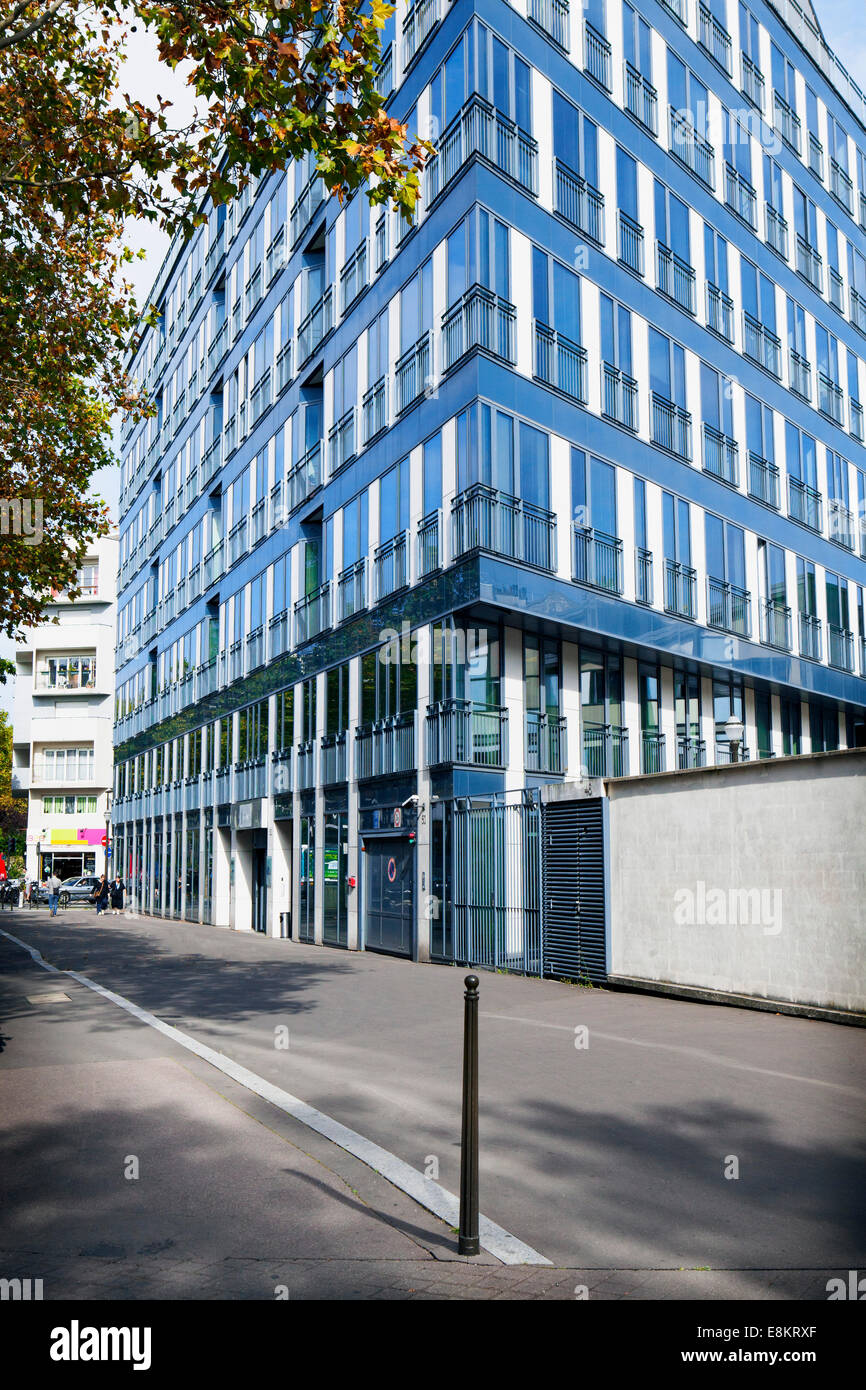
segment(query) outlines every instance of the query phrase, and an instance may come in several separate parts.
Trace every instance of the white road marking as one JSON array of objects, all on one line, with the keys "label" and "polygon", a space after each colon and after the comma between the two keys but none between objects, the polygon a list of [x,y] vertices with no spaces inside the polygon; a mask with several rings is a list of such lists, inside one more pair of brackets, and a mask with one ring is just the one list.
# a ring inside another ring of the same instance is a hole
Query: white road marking
[{"label": "white road marking", "polygon": [[[45,969],[65,975],[90,989],[210,1064],[252,1092],[353,1155],[452,1227],[459,1225],[459,1198],[388,1151],[206,1045],[76,971],[59,971],[43,959],[40,952],[1,929],[0,934],[24,949]],[[479,1221],[479,1234],[482,1247],[506,1265],[552,1265],[551,1261],[481,1214]]]},{"label": "white road marking", "polygon": [[[819,1086],[847,1093],[866,1100],[866,1093],[856,1088],[811,1077],[787,1073],[751,1065],[726,1056],[701,1049],[609,1034],[592,1028],[592,1036],[607,1041],[655,1050],[665,1050],[735,1069],[775,1078]],[[523,1017],[481,1012],[480,1017],[566,1032],[573,1035],[574,1029],[569,1025],[550,1023]]]}]

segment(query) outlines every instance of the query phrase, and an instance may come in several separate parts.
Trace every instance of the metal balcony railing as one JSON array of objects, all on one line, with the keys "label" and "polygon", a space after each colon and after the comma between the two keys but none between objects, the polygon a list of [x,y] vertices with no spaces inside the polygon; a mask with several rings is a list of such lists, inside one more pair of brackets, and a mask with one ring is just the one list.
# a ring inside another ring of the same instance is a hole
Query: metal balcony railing
[{"label": "metal balcony railing", "polygon": [[270,617],[268,628],[268,638],[269,660],[273,660],[288,649],[288,615],[284,611]]},{"label": "metal balcony railing", "polygon": [[822,626],[821,620],[812,614],[800,612],[798,616],[800,655],[811,660],[820,662],[823,658]]},{"label": "metal balcony railing", "polygon": [[485,767],[501,767],[507,765],[508,755],[507,749],[508,711],[503,708],[474,705],[470,700],[450,699],[443,702],[428,705],[426,715],[426,761],[429,766],[452,764]]},{"label": "metal balcony railing", "polygon": [[864,413],[862,403],[852,398],[849,401],[849,432],[853,438],[861,442],[864,442]]},{"label": "metal balcony railing", "polygon": [[340,278],[341,300],[341,314],[345,315],[347,311],[367,287],[369,274],[368,241],[364,238],[346,262],[341,272]]},{"label": "metal balcony railing", "polygon": [[759,611],[760,640],[765,645],[790,652],[792,643],[792,619],[790,607],[775,599],[761,600]]},{"label": "metal balcony railing", "polygon": [[569,0],[529,0],[529,17],[561,48],[567,52],[569,48]]},{"label": "metal balcony railing", "polygon": [[707,623],[709,627],[745,637],[751,636],[751,602],[749,592],[730,583],[710,576],[707,582],[708,608]]},{"label": "metal balcony railing", "polygon": [[376,600],[380,601],[389,595],[405,587],[409,583],[408,562],[408,532],[402,532],[377,547],[374,553],[375,583]]},{"label": "metal balcony railing", "polygon": [[441,17],[440,10],[441,0],[415,0],[409,7],[403,22],[403,65],[405,71],[414,60]]},{"label": "metal balcony railing", "polygon": [[688,411],[659,395],[655,392],[651,392],[651,419],[653,443],[682,459],[690,460],[692,455],[691,432],[691,416]]},{"label": "metal balcony railing", "polygon": [[811,400],[811,365],[805,358],[793,349],[789,349],[789,384],[792,391],[807,401]]},{"label": "metal balcony railing", "polygon": [[452,554],[457,557],[476,549],[488,551],[498,556],[516,560],[543,569],[554,570],[556,563],[556,520],[555,513],[477,482],[456,496],[452,504]]},{"label": "metal balcony railing", "polygon": [[299,742],[296,751],[296,767],[297,785],[299,790],[308,790],[316,786],[315,766],[316,758],[316,743],[315,739]]},{"label": "metal balcony railing", "polygon": [[660,0],[660,2],[684,27],[688,24],[687,9],[687,0]]},{"label": "metal balcony railing", "polygon": [[660,292],[691,314],[695,314],[695,270],[671,249],[657,240],[656,251],[657,288]]},{"label": "metal balcony railing", "polygon": [[293,374],[293,345],[290,339],[279,351],[276,362],[276,391],[277,395],[281,394],[291,382]]},{"label": "metal balcony railing", "polygon": [[715,156],[713,148],[709,141],[699,134],[690,113],[681,113],[671,106],[669,110],[669,150],[693,173],[711,189],[715,189]]},{"label": "metal balcony railing", "polygon": [[[714,765],[726,765],[734,762],[729,741],[717,735],[714,750]],[[741,741],[737,749],[737,762],[750,762],[750,751],[747,745]]]},{"label": "metal balcony railing", "polygon": [[817,490],[795,478],[788,476],[788,515],[820,534],[823,528],[822,519],[822,496]]},{"label": "metal balcony railing", "polygon": [[840,499],[832,497],[828,499],[828,534],[830,539],[850,550],[854,550],[855,544],[854,515],[850,508]]},{"label": "metal balcony railing", "polygon": [[733,318],[734,308],[733,301],[730,296],[713,283],[707,281],[707,327],[729,342],[733,342],[734,335]]},{"label": "metal balcony railing", "polygon": [[665,558],[664,607],[666,612],[682,617],[694,620],[697,616],[696,595],[696,570],[690,566]]},{"label": "metal balcony railing", "polygon": [[749,467],[748,490],[750,496],[778,510],[780,503],[779,468],[753,451],[749,451]]},{"label": "metal balcony railing", "polygon": [[749,56],[742,51],[741,56],[741,89],[743,93],[751,103],[763,112],[765,85],[764,78],[760,70]]},{"label": "metal balcony railing", "polygon": [[799,118],[787,101],[775,90],[773,96],[774,120],[775,129],[788,146],[799,155],[801,148],[801,123]]},{"label": "metal balcony railing", "polygon": [[586,351],[580,346],[548,326],[534,319],[534,373],[535,377],[581,403],[586,404]]},{"label": "metal balcony railing", "polygon": [[810,131],[809,138],[808,164],[811,172],[822,182],[824,178],[824,152],[822,142]]},{"label": "metal balcony railing", "polygon": [[818,403],[819,409],[823,414],[836,423],[842,425],[844,418],[844,397],[842,389],[824,371],[818,371]]},{"label": "metal balcony railing", "polygon": [[719,22],[706,5],[700,2],[698,7],[699,25],[699,44],[709,55],[729,76],[732,72],[731,59],[731,38],[725,27]]},{"label": "metal balcony railing", "polygon": [[636,380],[618,368],[606,362],[601,362],[602,414],[607,418],[615,421],[635,433],[638,428],[638,405]]},{"label": "metal balcony railing", "polygon": [[833,267],[828,265],[828,296],[830,303],[840,314],[844,315],[844,283],[841,274]]},{"label": "metal balcony railing", "polygon": [[298,346],[298,366],[304,364],[318,348],[333,327],[333,301],[332,290],[330,286],[304,317],[299,325],[297,338]]},{"label": "metal balcony railing", "polygon": [[331,428],[329,435],[329,465],[331,474],[336,473],[353,459],[356,453],[356,430],[355,409],[353,405]]},{"label": "metal balcony railing", "polygon": [[706,742],[695,735],[678,734],[677,739],[677,770],[688,770],[705,767],[706,763]]},{"label": "metal balcony railing", "polygon": [[446,372],[467,353],[475,349],[481,349],[513,365],[515,359],[515,331],[516,311],[514,305],[480,285],[474,285],[447,310],[442,320],[443,350],[443,368]]},{"label": "metal balcony railing", "polygon": [[626,110],[655,136],[657,134],[658,120],[658,101],[656,88],[635,68],[626,60],[624,64],[624,89]]},{"label": "metal balcony railing", "polygon": [[796,271],[814,288],[821,294],[823,288],[823,261],[816,248],[807,241],[799,232],[797,236],[796,259]]},{"label": "metal balcony railing", "polygon": [[288,471],[285,481],[285,505],[288,512],[292,511],[316,491],[321,484],[321,471],[322,441],[316,441]]},{"label": "metal balcony railing", "polygon": [[247,279],[245,289],[244,312],[245,319],[249,320],[263,297],[263,283],[262,268],[258,265]]},{"label": "metal balcony railing", "polygon": [[346,732],[323,736],[320,741],[320,763],[321,781],[324,786],[333,785],[347,781],[348,774],[347,741]]},{"label": "metal balcony railing", "polygon": [[725,164],[725,204],[753,230],[757,228],[757,197],[755,189],[752,184],[730,164]]},{"label": "metal balcony railing", "polygon": [[640,275],[644,276],[644,233],[643,228],[623,211],[618,210],[618,259],[631,270]]},{"label": "metal balcony railing", "polygon": [[271,285],[286,263],[288,255],[287,228],[284,224],[272,237],[266,255],[265,270],[267,285]]},{"label": "metal balcony railing", "polygon": [[419,580],[438,569],[441,563],[440,548],[441,511],[437,510],[430,513],[419,521],[417,535],[417,559]]},{"label": "metal balcony railing", "polygon": [[584,71],[609,92],[612,88],[611,73],[611,45],[594,27],[589,21],[584,21]]},{"label": "metal balcony railing", "polygon": [[265,664],[266,657],[263,626],[259,625],[246,636],[246,669],[247,673]]},{"label": "metal balcony railing", "polygon": [[583,739],[584,760],[588,777],[603,778],[628,776],[629,770],[628,743],[628,732],[627,728],[610,724],[601,724],[584,722]]},{"label": "metal balcony railing", "polygon": [[642,547],[635,547],[635,601],[641,605],[651,606],[653,602],[653,556],[651,551]]},{"label": "metal balcony railing", "polygon": [[849,288],[849,318],[852,324],[861,332],[866,334],[866,298],[853,288]]},{"label": "metal balcony railing", "polygon": [[248,546],[248,522],[247,517],[243,516],[231,527],[228,538],[229,556],[229,566],[234,565],[246,553]]},{"label": "metal balcony railing", "polygon": [[573,527],[573,581],[596,589],[619,595],[623,593],[623,542],[618,538],[575,523]]},{"label": "metal balcony railing", "polygon": [[557,158],[554,163],[554,204],[556,212],[591,240],[599,244],[604,243],[604,199],[601,192]]},{"label": "metal balcony railing", "polygon": [[396,413],[400,414],[414,404],[426,391],[431,381],[432,371],[432,343],[430,331],[423,334],[400,358],[396,364],[395,381]]},{"label": "metal balcony railing", "polygon": [[381,776],[390,776],[401,773],[414,771],[417,765],[416,760],[415,719],[414,710],[399,715],[395,715],[357,729],[355,743],[355,771],[357,780]]},{"label": "metal balcony railing", "polygon": [[388,427],[387,394],[387,377],[384,375],[368,388],[364,395],[362,404],[364,443],[367,444]]},{"label": "metal balcony railing", "polygon": [[781,341],[779,337],[747,311],[743,312],[743,354],[763,367],[777,378],[781,378]]},{"label": "metal balcony railing", "polygon": [[476,156],[485,160],[530,195],[538,196],[538,145],[533,138],[481,97],[472,96],[446,128],[424,170],[425,201],[428,207],[470,159]]},{"label": "metal balcony railing", "polygon": [[664,734],[659,731],[642,731],[641,738],[641,770],[644,775],[649,775],[666,771],[666,739]]},{"label": "metal balcony railing", "polygon": [[366,585],[366,556],[362,558],[342,571],[337,579],[337,599],[338,621],[343,622],[355,616],[367,607]]},{"label": "metal balcony railing", "polygon": [[853,214],[853,183],[847,172],[835,159],[830,158],[830,192],[849,214]]},{"label": "metal balcony railing", "polygon": [[836,624],[828,622],[828,663],[832,668],[847,672],[854,673],[854,639],[851,631]]},{"label": "metal balcony railing", "polygon": [[785,217],[769,203],[765,203],[766,242],[784,261],[788,260],[788,225]]},{"label": "metal balcony railing", "polygon": [[272,371],[269,366],[260,376],[254,386],[250,396],[250,429],[266,413],[272,402]]},{"label": "metal balcony railing", "polygon": [[295,602],[294,608],[295,626],[295,645],[299,645],[311,639],[331,627],[330,598],[330,585],[327,581],[314,591]]},{"label": "metal balcony railing", "polygon": [[290,222],[290,232],[292,244],[296,244],[310,222],[315,213],[325,200],[325,194],[324,187],[318,175],[313,174],[297,199],[292,210]]},{"label": "metal balcony railing", "polygon": [[530,772],[559,775],[565,772],[567,765],[567,738],[566,719],[561,716],[553,716],[529,710],[525,716],[525,769]]},{"label": "metal balcony railing", "polygon": [[703,449],[703,467],[704,471],[735,488],[739,488],[739,463],[738,446],[735,440],[704,421],[702,427]]}]

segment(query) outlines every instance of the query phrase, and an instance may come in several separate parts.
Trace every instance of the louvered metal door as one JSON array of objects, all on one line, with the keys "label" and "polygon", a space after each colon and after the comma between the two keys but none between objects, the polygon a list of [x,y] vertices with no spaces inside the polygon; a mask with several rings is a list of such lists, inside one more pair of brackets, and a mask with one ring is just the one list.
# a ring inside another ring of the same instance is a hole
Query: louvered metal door
[{"label": "louvered metal door", "polygon": [[602,798],[547,803],[542,808],[542,918],[544,974],[558,978],[603,981],[606,977],[604,823]]}]

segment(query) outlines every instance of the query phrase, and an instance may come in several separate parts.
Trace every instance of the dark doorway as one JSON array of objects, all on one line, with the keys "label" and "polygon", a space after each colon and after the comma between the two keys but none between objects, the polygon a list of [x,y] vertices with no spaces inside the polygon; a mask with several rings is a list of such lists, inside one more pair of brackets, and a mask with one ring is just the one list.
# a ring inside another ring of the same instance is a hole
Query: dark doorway
[{"label": "dark doorway", "polygon": [[412,956],[414,935],[414,888],[415,846],[407,837],[387,837],[365,839],[366,885],[366,919],[365,948],[405,956]]},{"label": "dark doorway", "polygon": [[267,849],[254,848],[253,852],[252,907],[252,930],[262,933],[267,933],[267,903],[268,897],[267,886]]},{"label": "dark doorway", "polygon": [[344,813],[326,814],[324,832],[323,877],[323,939],[326,944],[344,947],[348,945],[347,912],[348,816]]}]

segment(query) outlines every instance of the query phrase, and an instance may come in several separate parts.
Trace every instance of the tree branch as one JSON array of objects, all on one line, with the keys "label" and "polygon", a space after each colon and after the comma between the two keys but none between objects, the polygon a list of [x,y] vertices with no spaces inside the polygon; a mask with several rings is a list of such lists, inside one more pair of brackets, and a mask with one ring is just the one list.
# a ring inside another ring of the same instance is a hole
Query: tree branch
[{"label": "tree branch", "polygon": [[[11,47],[21,42],[32,34],[42,29],[53,17],[67,0],[53,0],[47,11],[43,15],[39,16],[18,30],[0,39],[0,50]],[[13,14],[8,22],[12,22],[14,18]],[[18,14],[23,7],[19,5]]]}]

